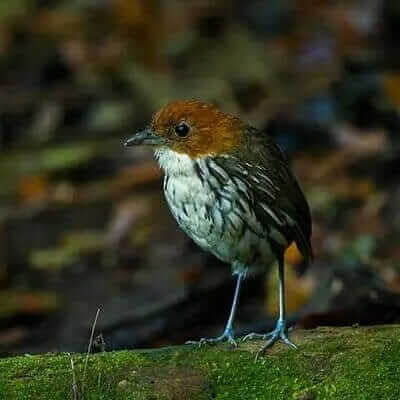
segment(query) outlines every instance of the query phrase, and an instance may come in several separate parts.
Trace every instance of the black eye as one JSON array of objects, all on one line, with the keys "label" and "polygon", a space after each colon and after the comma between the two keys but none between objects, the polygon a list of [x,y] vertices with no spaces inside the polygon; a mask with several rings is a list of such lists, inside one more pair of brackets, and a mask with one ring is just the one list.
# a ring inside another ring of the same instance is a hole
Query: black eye
[{"label": "black eye", "polygon": [[188,124],[184,122],[180,122],[180,123],[176,125],[174,129],[176,134],[180,137],[186,137],[188,134],[190,130],[190,128]]}]

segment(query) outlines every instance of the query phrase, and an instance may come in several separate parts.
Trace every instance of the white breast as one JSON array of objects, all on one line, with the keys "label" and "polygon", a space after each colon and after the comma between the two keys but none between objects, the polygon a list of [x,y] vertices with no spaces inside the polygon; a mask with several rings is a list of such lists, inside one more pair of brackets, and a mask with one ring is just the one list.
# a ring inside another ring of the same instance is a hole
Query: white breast
[{"label": "white breast", "polygon": [[172,213],[177,220],[180,226],[197,242],[209,231],[213,222],[208,214],[211,206],[215,201],[215,196],[213,191],[208,187],[208,183],[204,180],[196,173],[194,161],[188,156],[184,154],[180,154],[168,149],[157,149],[156,156],[160,165],[165,170],[164,186],[164,190],[166,198]]},{"label": "white breast", "polygon": [[[263,237],[262,228],[256,219],[248,204],[242,204],[241,210],[245,211],[240,212],[236,202],[240,201],[236,190],[245,183],[238,182],[214,163],[210,165],[210,160],[193,160],[187,155],[178,153],[166,148],[158,148],[155,154],[161,167],[165,170],[164,187],[165,195],[171,211],[181,228],[201,247],[211,252],[224,261],[232,263],[237,262],[250,265],[257,261],[261,257],[265,260],[270,258],[271,251],[267,242]],[[210,172],[209,167],[215,169],[220,168],[219,174],[223,181],[222,185]]]}]

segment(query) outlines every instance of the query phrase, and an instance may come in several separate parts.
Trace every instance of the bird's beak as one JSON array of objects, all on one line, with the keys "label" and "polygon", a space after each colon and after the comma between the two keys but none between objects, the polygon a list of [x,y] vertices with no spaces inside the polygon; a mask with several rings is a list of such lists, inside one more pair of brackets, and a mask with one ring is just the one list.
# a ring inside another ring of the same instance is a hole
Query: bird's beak
[{"label": "bird's beak", "polygon": [[165,143],[165,139],[162,137],[158,135],[150,128],[147,128],[143,130],[138,132],[133,136],[125,141],[124,145],[127,147],[137,145],[156,145],[154,146],[166,144]]}]

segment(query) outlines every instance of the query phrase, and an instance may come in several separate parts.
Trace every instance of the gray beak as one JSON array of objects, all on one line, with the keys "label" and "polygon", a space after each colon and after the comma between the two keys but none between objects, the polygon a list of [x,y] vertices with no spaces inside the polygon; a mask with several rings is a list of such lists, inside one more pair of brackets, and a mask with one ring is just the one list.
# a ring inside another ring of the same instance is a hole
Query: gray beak
[{"label": "gray beak", "polygon": [[138,132],[133,136],[125,141],[124,145],[127,147],[137,145],[161,145],[165,144],[165,139],[162,137],[158,135],[150,128],[147,128],[143,130]]}]

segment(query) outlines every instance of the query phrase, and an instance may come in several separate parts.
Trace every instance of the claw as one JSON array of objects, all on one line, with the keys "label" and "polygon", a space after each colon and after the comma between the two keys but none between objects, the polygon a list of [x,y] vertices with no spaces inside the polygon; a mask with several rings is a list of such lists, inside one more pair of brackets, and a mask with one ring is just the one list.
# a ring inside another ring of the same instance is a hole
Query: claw
[{"label": "claw", "polygon": [[198,345],[199,348],[204,345],[209,344],[217,344],[217,343],[226,341],[230,343],[233,347],[237,347],[237,343],[234,337],[232,329],[226,329],[224,333],[220,336],[215,338],[202,338],[198,341],[188,341],[184,343],[187,344],[191,344]]},{"label": "claw", "polygon": [[275,329],[267,334],[262,334],[252,333],[245,336],[242,341],[252,340],[257,339],[268,340],[261,348],[257,353],[255,360],[256,360],[265,353],[265,351],[269,348],[275,343],[281,339],[284,343],[292,348],[297,349],[297,347],[294,343],[289,340],[288,335],[288,330],[284,321],[278,321]]},{"label": "claw", "polygon": [[250,340],[260,339],[261,340],[265,340],[273,334],[273,332],[272,332],[265,334],[251,333],[245,336],[241,339],[244,342]]}]

